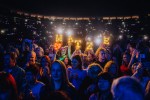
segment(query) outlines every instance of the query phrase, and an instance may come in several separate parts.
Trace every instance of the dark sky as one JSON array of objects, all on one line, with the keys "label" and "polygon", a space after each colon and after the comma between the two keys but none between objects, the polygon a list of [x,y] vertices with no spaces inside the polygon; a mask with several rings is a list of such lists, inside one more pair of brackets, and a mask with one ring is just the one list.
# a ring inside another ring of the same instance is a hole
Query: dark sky
[{"label": "dark sky", "polygon": [[11,9],[24,11],[28,12],[41,14],[46,15],[66,16],[107,16],[124,15],[131,15],[142,14],[150,12],[150,0],[69,0],[71,1],[67,0],[1,0],[0,6],[7,9]]}]

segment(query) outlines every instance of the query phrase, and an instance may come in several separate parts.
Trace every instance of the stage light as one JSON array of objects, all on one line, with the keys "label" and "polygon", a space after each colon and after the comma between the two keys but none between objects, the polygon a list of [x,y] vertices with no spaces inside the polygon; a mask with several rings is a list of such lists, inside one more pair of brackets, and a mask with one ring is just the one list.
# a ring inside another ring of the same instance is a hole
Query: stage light
[{"label": "stage light", "polygon": [[15,31],[18,29],[15,27],[12,29]]},{"label": "stage light", "polygon": [[93,38],[93,36],[89,35],[88,34],[85,38],[86,43],[87,42],[91,42]]},{"label": "stage light", "polygon": [[124,37],[121,35],[119,35],[119,39],[122,39]]},{"label": "stage light", "polygon": [[63,22],[62,24],[64,25],[67,24]]},{"label": "stage light", "polygon": [[97,37],[101,38],[102,36],[102,34],[101,34]]},{"label": "stage light", "polygon": [[87,37],[87,41],[91,41],[91,37]]},{"label": "stage light", "polygon": [[130,37],[131,38],[133,38],[132,34]]},{"label": "stage light", "polygon": [[29,21],[27,20],[29,19],[25,19],[25,22]]},{"label": "stage light", "polygon": [[50,35],[48,36],[51,38],[54,36]]},{"label": "stage light", "polygon": [[122,22],[123,26],[125,23],[126,22]]},{"label": "stage light", "polygon": [[147,40],[148,38],[148,36],[144,35],[144,40]]},{"label": "stage light", "polygon": [[34,31],[33,34],[36,35],[36,31]]},{"label": "stage light", "polygon": [[113,35],[114,34],[110,34],[111,38]]},{"label": "stage light", "polygon": [[78,25],[77,21],[75,24]]},{"label": "stage light", "polygon": [[5,32],[5,30],[1,30],[1,34],[4,34]]},{"label": "stage light", "polygon": [[68,30],[67,33],[68,36],[71,36],[73,32],[71,31],[73,30]]},{"label": "stage light", "polygon": [[62,28],[58,28],[57,31],[60,35],[61,34],[63,33],[63,29]]},{"label": "stage light", "polygon": [[50,24],[53,24],[53,22],[50,22]]},{"label": "stage light", "polygon": [[102,39],[100,38],[96,38],[94,42],[95,42],[96,45],[100,45],[102,41]]}]

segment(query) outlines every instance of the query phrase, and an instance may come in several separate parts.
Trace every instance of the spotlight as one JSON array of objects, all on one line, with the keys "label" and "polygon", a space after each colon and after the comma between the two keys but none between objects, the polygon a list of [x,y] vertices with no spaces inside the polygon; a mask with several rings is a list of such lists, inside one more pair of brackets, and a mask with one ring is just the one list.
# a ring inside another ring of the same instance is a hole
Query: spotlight
[{"label": "spotlight", "polygon": [[144,35],[144,40],[147,40],[148,38],[148,36]]},{"label": "spotlight", "polygon": [[119,39],[122,39],[124,37],[121,35],[119,35]]},{"label": "spotlight", "polygon": [[5,30],[1,30],[1,34],[5,33]]},{"label": "spotlight", "polygon": [[85,41],[89,41],[87,42],[92,41],[92,39],[93,37],[89,35],[88,34],[85,38]]},{"label": "spotlight", "polygon": [[50,24],[53,24],[53,22],[50,22]]},{"label": "spotlight", "polygon": [[33,34],[36,35],[36,31],[33,31]]},{"label": "spotlight", "polygon": [[64,33],[63,32],[63,30],[64,29],[61,28],[57,29],[57,32],[60,34]]},{"label": "spotlight", "polygon": [[102,38],[102,34],[101,33],[98,37]]},{"label": "spotlight", "polygon": [[91,37],[87,37],[87,40],[90,41],[91,41]]},{"label": "spotlight", "polygon": [[94,42],[95,42],[96,45],[100,45],[102,41],[102,39],[100,38],[96,38]]},{"label": "spotlight", "polygon": [[72,33],[72,30],[68,30],[67,33],[68,36],[72,35],[73,31]]},{"label": "spotlight", "polygon": [[29,21],[27,20],[29,19],[25,19],[25,22]]}]

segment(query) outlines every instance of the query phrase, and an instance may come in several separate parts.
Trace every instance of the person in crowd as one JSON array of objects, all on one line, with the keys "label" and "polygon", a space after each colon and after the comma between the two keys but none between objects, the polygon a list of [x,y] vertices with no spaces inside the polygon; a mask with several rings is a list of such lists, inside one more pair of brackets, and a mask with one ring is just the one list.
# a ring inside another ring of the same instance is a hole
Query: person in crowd
[{"label": "person in crowd", "polygon": [[18,96],[18,92],[16,82],[12,75],[8,73],[4,72],[0,72],[0,100],[19,100]]},{"label": "person in crowd", "polygon": [[35,49],[36,57],[36,62],[40,63],[41,61],[41,59],[44,55],[44,51],[42,47],[38,47]]},{"label": "person in crowd", "polygon": [[78,96],[74,86],[70,83],[68,78],[65,64],[61,61],[59,60],[57,60],[53,62],[51,67],[50,68],[50,72],[51,76],[50,80],[51,80],[49,84],[43,87],[42,88],[40,94],[40,99],[42,100],[46,100],[47,96],[48,97],[50,92],[56,91],[59,90],[57,91],[62,91],[66,92],[69,97],[73,100],[78,100]]},{"label": "person in crowd", "polygon": [[120,43],[115,43],[112,51],[113,55],[113,56],[116,60],[117,61],[117,65],[120,66],[122,62],[122,55],[123,51],[119,44]]},{"label": "person in crowd", "polygon": [[93,63],[89,65],[87,71],[87,73],[88,71],[87,76],[83,81],[80,87],[79,91],[81,99],[88,100],[91,94],[96,93],[98,90],[97,81],[98,83],[98,74],[101,72],[103,72],[103,68],[98,64],[97,63]]},{"label": "person in crowd", "polygon": [[101,72],[98,76],[98,89],[99,89],[97,93],[92,94],[89,99],[90,100],[112,100],[111,86],[113,79],[113,78],[111,74],[107,72]]},{"label": "person in crowd", "polygon": [[22,67],[23,62],[24,60],[21,55],[18,49],[18,48],[13,47],[9,49],[11,50],[7,52],[9,53],[10,52],[15,52],[16,54],[16,64],[21,67]]},{"label": "person in crowd", "polygon": [[68,52],[67,49],[69,47],[65,46],[63,47],[61,47],[57,53],[56,59],[63,61],[66,56],[68,55],[67,52]]},{"label": "person in crowd", "polygon": [[132,76],[138,69],[138,63],[134,63],[131,68]]},{"label": "person in crowd", "polygon": [[38,81],[39,80],[44,83],[47,84],[49,83],[50,73],[50,69],[51,63],[50,58],[46,55],[42,57],[41,60],[41,65],[39,73],[40,71],[40,73],[38,77]]},{"label": "person in crowd", "polygon": [[71,58],[76,55],[78,55],[82,56],[82,51],[80,49],[76,49],[71,56]]},{"label": "person in crowd", "polygon": [[147,84],[150,80],[150,76],[149,72],[150,70],[144,67],[145,66],[141,64],[143,63],[139,63],[137,66],[135,73],[132,75],[132,77],[137,78],[141,84],[144,89],[146,89]]},{"label": "person in crowd", "polygon": [[9,52],[11,53],[6,53],[4,56],[4,66],[3,64],[4,68],[4,71],[10,73],[14,78],[16,82],[18,90],[19,93],[21,88],[21,87],[24,82],[25,74],[25,70],[24,70],[16,64],[16,53],[14,52]]},{"label": "person in crowd", "polygon": [[37,47],[38,49],[38,45],[34,43],[32,45],[32,50],[35,51],[36,49]]},{"label": "person in crowd", "polygon": [[131,56],[133,52],[135,49],[136,51],[136,43],[132,41],[130,43],[129,41],[127,48],[130,54]]},{"label": "person in crowd", "polygon": [[16,59],[18,59],[20,54],[18,49],[14,47],[12,47],[9,49],[11,50],[6,53],[13,52],[16,54]]},{"label": "person in crowd", "polygon": [[22,45],[22,52],[31,51],[32,51],[32,40],[28,39],[24,39]]},{"label": "person in crowd", "polygon": [[111,50],[107,49],[106,50],[106,54],[105,54],[107,61],[113,60],[112,59],[112,55]]},{"label": "person in crowd", "polygon": [[25,69],[31,65],[36,65],[34,66],[40,67],[40,64],[36,62],[36,53],[33,51],[29,51],[31,52],[28,52],[25,65],[22,67]]},{"label": "person in crowd", "polygon": [[23,65],[26,61],[25,61],[28,53],[31,51],[32,51],[32,41],[28,39],[24,39],[22,43],[22,49],[20,53],[22,53],[20,55],[20,59],[18,59],[19,65]]},{"label": "person in crowd", "polygon": [[80,56],[81,55],[75,55],[77,56],[73,56],[72,61],[72,67],[70,68],[68,68],[68,76],[71,83],[75,86],[76,90],[80,90],[79,89],[83,81],[87,75],[87,74],[86,70],[83,70],[82,65],[82,60]]},{"label": "person in crowd", "polygon": [[136,63],[137,61],[138,63],[139,53],[139,52],[136,48],[136,43],[132,42],[128,44],[130,45],[128,46],[130,55],[131,55],[130,61],[128,65],[128,68],[131,69],[132,64]]},{"label": "person in crowd", "polygon": [[102,71],[107,72],[111,74],[113,74],[111,75],[115,78],[118,77],[118,67],[115,63],[114,61],[108,61],[104,67],[104,70]]},{"label": "person in crowd", "polygon": [[56,60],[56,52],[53,45],[50,45],[49,50],[49,54],[48,55],[51,61],[51,63]]},{"label": "person in crowd", "polygon": [[70,61],[69,57],[65,57],[63,61],[65,64],[67,68],[71,68],[72,64],[71,66],[71,59]]},{"label": "person in crowd", "polygon": [[144,90],[140,83],[134,78],[128,76],[124,76],[119,78],[118,78],[113,81],[111,89],[113,95],[113,99],[116,100],[134,100],[132,99],[137,100],[144,100]]},{"label": "person in crowd", "polygon": [[86,55],[84,56],[83,57],[83,65],[84,69],[87,69],[88,65],[89,65],[97,60],[96,59],[96,58],[93,50],[86,50],[83,55]]},{"label": "person in crowd", "polygon": [[128,76],[125,76],[118,78],[113,81],[111,89],[113,95],[113,99],[116,100],[144,100],[144,90],[140,83],[134,78]]},{"label": "person in crowd", "polygon": [[40,98],[40,91],[41,87],[45,86],[43,85],[45,84],[37,80],[37,76],[39,71],[38,70],[40,69],[33,65],[30,65],[30,67],[28,67],[25,69],[26,73],[25,80],[26,78],[26,83],[24,83],[23,87],[22,85],[22,89],[23,97],[21,97],[25,100],[32,99],[39,100]]},{"label": "person in crowd", "polygon": [[147,43],[143,41],[139,41],[136,46],[136,47],[139,52],[139,57],[140,55],[139,61],[142,62],[150,62],[150,49],[149,51],[150,48],[145,44]]},{"label": "person in crowd", "polygon": [[47,44],[44,48],[44,55],[47,55],[48,57],[49,53],[49,46]]},{"label": "person in crowd", "polygon": [[125,52],[123,55],[122,65],[120,67],[120,75],[122,76],[127,75],[131,75],[131,71],[128,67],[128,65],[130,61],[131,56],[130,55],[128,52]]},{"label": "person in crowd", "polygon": [[102,66],[103,69],[104,67],[107,62],[106,55],[105,57],[106,51],[104,48],[99,47],[96,52],[95,54],[98,59],[95,63],[101,64],[99,65]]}]

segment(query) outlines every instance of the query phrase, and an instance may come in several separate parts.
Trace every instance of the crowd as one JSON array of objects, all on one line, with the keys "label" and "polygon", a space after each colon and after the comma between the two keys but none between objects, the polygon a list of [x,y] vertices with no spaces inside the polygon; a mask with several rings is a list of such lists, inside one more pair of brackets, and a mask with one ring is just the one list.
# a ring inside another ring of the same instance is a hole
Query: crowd
[{"label": "crowd", "polygon": [[100,46],[94,54],[94,50],[90,49],[83,52],[79,49],[75,49],[71,54],[71,44],[67,46],[63,47],[56,51],[53,45],[47,46],[46,50],[34,43],[33,43],[28,39],[24,39],[21,45],[22,49],[20,49],[11,45],[5,46],[8,48],[4,48],[1,44],[1,55],[0,72],[0,99],[3,100],[9,99],[20,100],[25,100],[29,99],[33,100],[61,99],[74,100],[82,100],[80,99],[88,100],[109,100],[113,99],[126,100],[131,100],[136,98],[136,100],[148,100],[150,95],[150,54],[149,47],[145,45],[144,41],[138,42],[140,43],[131,42],[127,44],[126,48],[122,48],[117,41],[112,48],[108,48],[104,45]]},{"label": "crowd", "polygon": [[128,41],[127,39],[113,42],[108,46],[103,44],[99,46],[96,51],[94,48],[88,49],[81,47],[85,49],[84,53],[80,48],[76,49],[70,44],[64,45],[59,49],[55,49],[54,45],[42,44],[37,44],[40,42],[35,42],[35,40],[31,40],[27,38],[22,38],[19,42],[15,42],[10,40],[6,42],[1,42],[0,45],[0,100],[114,100],[149,100],[150,96],[150,49],[149,45],[147,41],[141,39],[133,41]]}]

